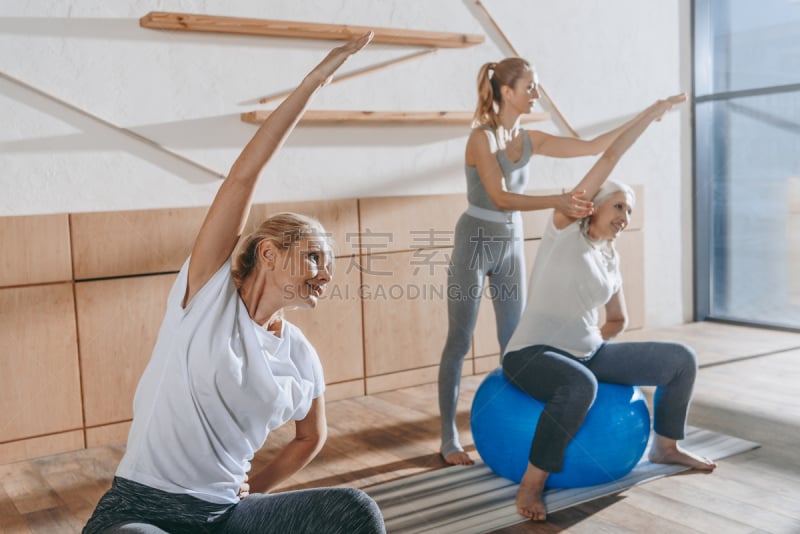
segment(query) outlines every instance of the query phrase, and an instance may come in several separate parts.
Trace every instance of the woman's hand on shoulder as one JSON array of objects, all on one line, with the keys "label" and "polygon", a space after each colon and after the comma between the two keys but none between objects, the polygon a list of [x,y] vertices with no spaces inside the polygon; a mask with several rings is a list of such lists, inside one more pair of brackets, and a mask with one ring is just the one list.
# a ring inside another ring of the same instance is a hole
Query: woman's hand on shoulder
[{"label": "woman's hand on shoulder", "polygon": [[557,229],[561,229],[565,228],[574,222],[590,215],[593,211],[593,203],[585,199],[585,191],[581,190],[573,190],[557,196],[553,214],[553,224]]}]

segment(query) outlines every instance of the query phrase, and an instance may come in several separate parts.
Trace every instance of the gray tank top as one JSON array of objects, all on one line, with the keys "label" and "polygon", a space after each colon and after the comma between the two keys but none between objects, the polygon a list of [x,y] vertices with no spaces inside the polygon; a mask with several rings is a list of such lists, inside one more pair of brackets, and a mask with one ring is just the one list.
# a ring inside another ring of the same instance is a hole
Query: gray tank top
[{"label": "gray tank top", "polygon": [[[532,147],[530,138],[525,130],[521,129],[523,137],[523,147],[521,157],[514,163],[507,158],[504,150],[497,150],[496,156],[504,177],[506,191],[520,194],[525,192],[529,179],[528,163],[532,154]],[[482,183],[476,167],[465,164],[465,171],[467,182],[467,196],[469,204],[485,209],[499,211],[488,195]],[[492,129],[486,126],[479,126],[483,128],[493,134]]]}]

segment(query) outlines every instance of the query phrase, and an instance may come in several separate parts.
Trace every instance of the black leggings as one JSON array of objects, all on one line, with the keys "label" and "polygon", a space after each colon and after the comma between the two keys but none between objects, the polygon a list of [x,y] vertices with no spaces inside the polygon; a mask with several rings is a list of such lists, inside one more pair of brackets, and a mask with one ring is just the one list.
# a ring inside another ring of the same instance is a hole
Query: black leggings
[{"label": "black leggings", "polygon": [[354,488],[319,488],[271,494],[251,494],[236,504],[213,504],[187,495],[167,493],[117,476],[113,481],[112,488],[102,497],[82,534],[107,533],[154,534],[158,533],[185,534],[244,534],[293,533],[384,534],[385,530],[382,517],[376,503],[362,491]]},{"label": "black leggings", "polygon": [[596,396],[598,381],[629,385],[657,386],[654,399],[653,429],[658,435],[677,440],[682,439],[697,370],[696,356],[692,349],[682,344],[658,342],[605,343],[589,360],[580,360],[559,349],[544,345],[535,345],[506,354],[503,359],[503,371],[508,380],[528,394],[546,404],[537,424],[529,458],[533,465],[547,472],[561,472],[566,447],[580,427]]}]

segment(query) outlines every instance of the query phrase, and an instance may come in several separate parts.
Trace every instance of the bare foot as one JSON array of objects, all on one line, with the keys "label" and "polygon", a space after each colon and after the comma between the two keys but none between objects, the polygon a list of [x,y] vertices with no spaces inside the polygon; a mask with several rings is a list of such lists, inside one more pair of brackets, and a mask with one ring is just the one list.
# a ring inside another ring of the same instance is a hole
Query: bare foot
[{"label": "bare foot", "polygon": [[546,508],[543,501],[542,496],[546,479],[549,473],[538,468],[529,463],[525,473],[521,481],[516,497],[516,503],[517,513],[534,521],[546,521]]},{"label": "bare foot", "polygon": [[445,462],[451,465],[473,465],[474,463],[473,459],[469,455],[469,454],[462,450],[457,450],[452,452],[446,456],[442,455]]},{"label": "bare foot", "polygon": [[709,472],[713,471],[718,465],[708,458],[694,454],[683,449],[678,446],[677,441],[656,435],[654,441],[648,456],[649,461],[653,463],[664,464],[675,464],[684,465],[697,470]]}]

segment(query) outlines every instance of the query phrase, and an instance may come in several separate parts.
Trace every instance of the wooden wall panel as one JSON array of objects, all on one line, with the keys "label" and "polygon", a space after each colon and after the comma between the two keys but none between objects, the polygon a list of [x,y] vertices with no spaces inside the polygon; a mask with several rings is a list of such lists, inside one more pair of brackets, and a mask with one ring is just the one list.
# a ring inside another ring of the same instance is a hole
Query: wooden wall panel
[{"label": "wooden wall panel", "polygon": [[345,399],[365,395],[365,383],[363,377],[362,379],[332,384],[327,385],[325,395],[326,402],[331,402],[335,400]]},{"label": "wooden wall panel", "polygon": [[[403,371],[376,376],[368,376],[366,380],[366,389],[367,395],[373,395],[378,393],[412,386],[422,384],[436,382],[438,379],[438,373],[439,369],[437,365]],[[471,362],[465,362],[465,369],[471,369]]]},{"label": "wooden wall panel", "polygon": [[[435,365],[376,376],[367,376],[366,381],[367,396],[382,392],[423,384],[430,383],[438,381],[439,365]],[[462,376],[468,376],[474,374],[471,355],[465,360],[462,370]]]},{"label": "wooden wall panel", "polygon": [[634,191],[636,196],[636,203],[631,216],[627,230],[640,230],[644,228],[644,219],[645,197],[644,187],[640,184],[630,184]]},{"label": "wooden wall panel", "polygon": [[0,465],[39,457],[52,455],[84,448],[84,438],[82,429],[71,431],[4,443],[0,443]]},{"label": "wooden wall panel", "polygon": [[[545,228],[545,226],[551,215],[552,210],[542,210],[522,212],[523,228],[523,232],[525,239],[541,239]],[[546,193],[538,192],[529,191],[530,194],[544,194]],[[550,191],[551,195],[559,191]]]},{"label": "wooden wall panel", "polygon": [[208,208],[190,208],[84,213],[70,215],[73,252],[74,275],[76,280],[156,273],[177,272],[188,256]]},{"label": "wooden wall panel", "polygon": [[0,287],[46,283],[72,280],[72,271],[70,253],[69,221],[67,214],[0,217],[0,242],[4,248],[0,257]]},{"label": "wooden wall panel", "polygon": [[644,231],[625,231],[618,237],[616,245],[621,259],[620,267],[623,279],[623,287],[629,319],[627,329],[642,329],[645,323],[646,312],[645,308],[644,251]]},{"label": "wooden wall panel", "polygon": [[[364,342],[367,377],[434,365],[438,365],[447,330],[446,265],[430,266],[414,252],[405,252],[370,256],[363,273]],[[449,251],[433,251],[445,254]]]},{"label": "wooden wall panel", "polygon": [[339,258],[332,281],[328,286],[325,294],[315,309],[302,309],[286,312],[287,319],[298,326],[316,349],[322,362],[327,384],[364,378],[364,359],[363,354],[361,304],[359,297],[360,271],[348,262],[349,258]]},{"label": "wooden wall panel", "polygon": [[492,354],[487,356],[475,357],[474,359],[473,374],[481,374],[490,372],[501,366],[501,359],[499,354]]},{"label": "wooden wall panel", "polygon": [[[0,463],[84,447],[125,441],[130,424],[134,391],[155,342],[169,288],[189,252],[206,212],[206,207],[105,213],[0,218],[0,237],[13,252],[0,260],[0,313]],[[293,310],[286,315],[303,330],[320,353],[328,384],[326,398],[332,400],[435,381],[447,330],[447,273],[456,222],[467,205],[463,194],[260,204],[254,206],[246,233],[271,212],[293,211],[314,216],[331,232],[337,245],[337,265],[334,281],[316,310]],[[640,199],[629,229],[618,241],[632,328],[640,328],[644,320],[643,240],[643,190],[636,187]],[[492,304],[485,298],[463,374],[483,373],[500,365]],[[549,211],[524,213],[527,261],[529,270]]]},{"label": "wooden wall panel", "polygon": [[253,206],[244,234],[251,232],[267,217],[278,212],[290,211],[314,217],[325,227],[326,231],[332,234],[335,245],[335,255],[340,256],[353,255],[359,252],[357,245],[359,228],[358,217],[358,201],[354,199],[342,199],[340,200],[272,203],[258,204]]},{"label": "wooden wall panel", "polygon": [[18,439],[82,428],[80,387],[73,293],[71,282],[51,285],[0,289],[0,408],[0,443]]},{"label": "wooden wall panel", "polygon": [[386,251],[397,251],[414,250],[422,248],[452,248],[455,225],[467,206],[465,195],[456,195],[409,196],[360,199],[359,204],[361,219],[361,229],[363,240],[361,254],[379,254]]},{"label": "wooden wall panel", "polygon": [[113,444],[122,444],[126,443],[131,424],[131,421],[124,422],[96,427],[86,428],[86,447],[89,448]]},{"label": "wooden wall panel", "polygon": [[165,310],[166,298],[176,276],[170,274],[76,283],[76,294],[79,340],[81,352],[81,370],[83,382],[85,421],[87,426],[95,426],[128,420],[132,418],[132,401],[136,385],[150,357]]}]

